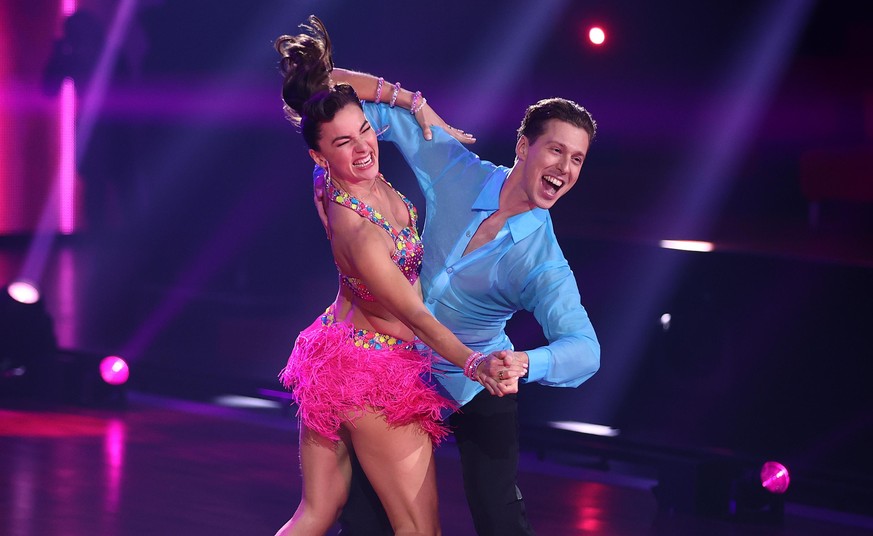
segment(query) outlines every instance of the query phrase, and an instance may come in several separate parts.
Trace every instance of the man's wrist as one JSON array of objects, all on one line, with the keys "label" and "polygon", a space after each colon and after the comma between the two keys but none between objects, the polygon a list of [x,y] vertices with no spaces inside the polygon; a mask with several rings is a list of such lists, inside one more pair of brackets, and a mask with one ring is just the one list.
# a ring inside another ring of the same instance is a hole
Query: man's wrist
[{"label": "man's wrist", "polygon": [[518,379],[523,380],[527,380],[529,376],[529,367],[530,361],[527,352],[515,352],[514,356],[518,361],[524,365],[526,365],[525,369],[525,373]]},{"label": "man's wrist", "polygon": [[528,373],[524,381],[537,382],[545,378],[548,372],[550,364],[550,352],[545,348],[538,348],[524,352],[528,365]]}]

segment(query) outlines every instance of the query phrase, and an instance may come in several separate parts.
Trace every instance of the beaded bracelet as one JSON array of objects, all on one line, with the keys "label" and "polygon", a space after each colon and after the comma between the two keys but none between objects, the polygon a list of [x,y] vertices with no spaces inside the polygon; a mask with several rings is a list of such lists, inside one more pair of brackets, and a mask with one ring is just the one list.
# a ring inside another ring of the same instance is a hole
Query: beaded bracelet
[{"label": "beaded bracelet", "polygon": [[420,91],[416,91],[413,97],[412,104],[410,108],[410,113],[413,115],[417,114],[424,106],[427,101],[422,95]]},{"label": "beaded bracelet", "polygon": [[480,352],[473,352],[466,360],[464,368],[464,375],[473,381],[479,381],[477,370],[480,364],[487,359],[486,355]]},{"label": "beaded bracelet", "polygon": [[390,102],[390,106],[392,109],[395,105],[398,94],[401,88],[401,84],[399,82],[395,83],[394,88]]},{"label": "beaded bracelet", "polygon": [[471,378],[473,381],[480,382],[480,378],[478,375],[478,366],[486,360],[487,356],[483,355],[474,360],[471,366]]},{"label": "beaded bracelet", "polygon": [[384,82],[384,78],[380,77],[379,77],[377,81],[377,86],[375,100],[374,102],[377,104],[381,102],[382,89],[383,89]]},{"label": "beaded bracelet", "polygon": [[411,113],[414,115],[418,113],[424,106],[427,102],[426,98],[422,97],[422,98],[418,105],[415,109],[411,110]]}]

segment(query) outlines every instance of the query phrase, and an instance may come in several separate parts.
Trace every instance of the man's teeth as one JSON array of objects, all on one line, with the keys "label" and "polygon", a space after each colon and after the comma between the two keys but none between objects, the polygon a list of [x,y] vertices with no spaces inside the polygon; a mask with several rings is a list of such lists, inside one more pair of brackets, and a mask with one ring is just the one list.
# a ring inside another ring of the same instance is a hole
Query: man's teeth
[{"label": "man's teeth", "polygon": [[545,181],[551,184],[557,188],[561,188],[562,187],[564,183],[560,180],[554,177],[547,175],[543,176],[543,178]]},{"label": "man's teeth", "polygon": [[365,159],[354,162],[353,163],[354,166],[359,167],[363,167],[368,165],[372,163],[372,155],[368,155]]}]

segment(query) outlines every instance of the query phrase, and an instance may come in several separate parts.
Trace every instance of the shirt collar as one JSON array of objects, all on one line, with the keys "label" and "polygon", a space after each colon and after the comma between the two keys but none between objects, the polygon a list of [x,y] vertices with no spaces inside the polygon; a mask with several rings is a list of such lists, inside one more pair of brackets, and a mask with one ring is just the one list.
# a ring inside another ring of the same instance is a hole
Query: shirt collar
[{"label": "shirt collar", "polygon": [[[472,210],[478,211],[495,212],[499,207],[499,198],[501,189],[511,170],[500,165],[486,181],[472,206]],[[540,208],[535,208],[510,217],[507,221],[513,242],[516,243],[527,237],[545,223],[548,217],[548,211]]]}]

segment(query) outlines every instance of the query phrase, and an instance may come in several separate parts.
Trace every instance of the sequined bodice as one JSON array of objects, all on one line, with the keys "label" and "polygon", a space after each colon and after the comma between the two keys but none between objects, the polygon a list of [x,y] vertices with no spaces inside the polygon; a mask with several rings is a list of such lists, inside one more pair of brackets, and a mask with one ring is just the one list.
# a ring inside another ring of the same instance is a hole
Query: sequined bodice
[{"label": "sequined bodice", "polygon": [[[423,246],[417,230],[417,212],[414,206],[408,199],[395,189],[380,175],[381,179],[402,199],[408,210],[410,225],[398,231],[387,220],[384,216],[361,200],[336,187],[331,180],[326,180],[326,193],[331,201],[351,209],[364,218],[384,229],[392,238],[395,246],[391,258],[409,282],[414,285],[420,275],[423,252]],[[345,275],[338,267],[341,281],[353,291],[357,297],[365,301],[376,301],[361,279]]]}]

